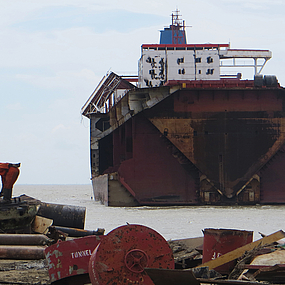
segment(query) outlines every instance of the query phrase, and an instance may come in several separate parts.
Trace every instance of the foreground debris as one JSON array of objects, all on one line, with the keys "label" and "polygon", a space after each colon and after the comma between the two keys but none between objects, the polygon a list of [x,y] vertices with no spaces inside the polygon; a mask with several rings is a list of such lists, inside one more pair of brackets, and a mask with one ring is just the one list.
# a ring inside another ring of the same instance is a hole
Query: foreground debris
[{"label": "foreground debris", "polygon": [[212,269],[227,263],[241,257],[244,253],[257,247],[266,246],[271,244],[285,237],[285,233],[281,230],[279,231],[254,242],[253,242],[242,247],[236,249],[208,262],[207,262],[200,266],[206,266],[210,268],[208,269]]},{"label": "foreground debris", "polygon": [[[285,248],[284,243],[278,241],[285,238],[285,233],[281,230],[270,235],[235,249],[205,263],[202,263],[195,267],[195,259],[200,256],[198,254],[201,250],[201,246],[185,248],[185,240],[171,242],[176,264],[175,270],[159,269],[146,269],[147,274],[148,273],[155,285],[194,284],[275,284],[285,284]],[[226,273],[224,271],[225,267],[221,267],[234,261],[235,265],[233,269]],[[215,239],[216,247],[219,241]],[[186,269],[182,270],[176,269],[182,267]],[[192,261],[188,259],[192,256]],[[191,239],[187,242],[191,243]],[[197,258],[202,262],[202,259]],[[205,243],[203,247],[205,250]]]},{"label": "foreground debris", "polygon": [[[49,273],[53,285],[64,280],[68,284],[84,284],[102,285],[111,284],[179,285],[194,284],[245,284],[249,285],[264,284],[285,284],[283,273],[285,266],[277,263],[283,260],[283,244],[276,242],[285,237],[285,233],[281,230],[252,243],[246,238],[246,244],[229,252],[221,254],[215,251],[220,240],[215,239],[215,245],[212,249],[217,258],[203,263],[203,252],[206,248],[205,237],[199,238],[169,241],[167,245],[161,236],[153,230],[143,226],[130,224],[115,229],[106,235],[94,237],[95,236],[82,237],[71,242],[67,241],[52,245],[45,250],[49,266]],[[235,239],[241,231],[223,229],[223,238],[220,239],[225,247],[226,243],[231,243],[233,235]],[[271,257],[266,256],[270,251]],[[231,266],[225,266],[230,262]],[[227,273],[224,269],[230,269]]]},{"label": "foreground debris", "polygon": [[198,238],[193,238],[176,240],[172,240],[168,241],[174,255],[175,267],[177,269],[182,269],[194,267],[199,265],[202,261],[203,241],[203,237],[196,237]]},{"label": "foreground debris", "polygon": [[[59,241],[65,240],[71,237],[73,232],[79,232],[82,236],[91,233],[84,230],[85,216],[86,208],[82,207],[44,203],[31,197],[23,195],[12,198],[10,202],[0,203],[0,284],[50,284],[50,278],[48,272],[48,268],[44,250],[49,246]],[[70,226],[75,226],[75,229],[67,228]],[[64,230],[71,231],[67,235]],[[91,234],[97,234],[93,230]],[[60,226],[60,230],[55,228]],[[99,230],[100,234],[102,234],[102,230]]]},{"label": "foreground debris", "polygon": [[[165,241],[163,237],[154,230],[144,226],[128,224],[117,228],[105,235],[104,229],[90,230],[84,230],[85,209],[79,209],[72,206],[44,204],[37,200],[24,195],[19,197],[9,204],[4,206],[0,225],[2,225],[0,237],[0,284],[7,284],[76,285],[91,284],[95,285],[116,284],[172,285],[218,284],[285,284],[285,245],[281,240],[285,237],[285,233],[281,230],[266,236],[262,234],[262,239],[252,242],[253,232],[228,229],[203,229],[204,237]],[[22,208],[32,206],[30,212]]]}]

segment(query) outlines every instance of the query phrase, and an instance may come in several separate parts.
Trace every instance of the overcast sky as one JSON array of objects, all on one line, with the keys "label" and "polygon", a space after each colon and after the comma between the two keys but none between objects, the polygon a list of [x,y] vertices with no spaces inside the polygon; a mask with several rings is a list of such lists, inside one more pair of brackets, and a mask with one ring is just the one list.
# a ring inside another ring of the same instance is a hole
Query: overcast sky
[{"label": "overcast sky", "polygon": [[274,56],[266,65],[263,74],[276,75],[280,83],[285,86],[284,32],[285,24],[284,16],[285,1],[263,0],[165,0],[161,1],[153,0],[138,1],[134,0],[109,1],[85,0],[0,0],[0,73],[1,95],[0,113],[1,135],[0,146],[1,162],[22,162],[21,173],[17,184],[90,184],[89,149],[89,120],[81,117],[80,110],[103,76],[109,69],[119,74],[136,74],[141,44],[159,43],[159,31],[170,24],[172,11],[178,8],[186,22],[188,43],[231,43],[231,48],[270,49]]}]

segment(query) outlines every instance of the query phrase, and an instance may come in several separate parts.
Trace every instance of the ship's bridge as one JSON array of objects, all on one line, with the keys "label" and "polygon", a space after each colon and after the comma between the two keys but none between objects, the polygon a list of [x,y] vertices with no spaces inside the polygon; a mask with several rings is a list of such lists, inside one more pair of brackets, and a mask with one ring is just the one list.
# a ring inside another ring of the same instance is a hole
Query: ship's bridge
[{"label": "ship's bridge", "polygon": [[[240,69],[250,67],[254,69],[254,75],[260,74],[266,63],[272,56],[271,51],[267,50],[233,49],[231,49],[229,44],[152,44],[143,44],[141,48],[141,57],[139,61],[139,73],[138,86],[142,88],[145,87],[156,87],[164,85],[167,81],[176,80],[219,80],[222,78],[241,78],[241,74]],[[239,68],[239,72],[235,74],[226,73],[224,74],[221,73],[221,68]]]}]

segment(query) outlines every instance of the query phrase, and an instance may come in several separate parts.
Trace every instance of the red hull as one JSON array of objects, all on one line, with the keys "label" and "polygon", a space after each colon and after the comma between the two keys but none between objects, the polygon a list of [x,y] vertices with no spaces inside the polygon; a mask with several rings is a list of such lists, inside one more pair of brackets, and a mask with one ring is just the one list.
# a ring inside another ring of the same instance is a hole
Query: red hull
[{"label": "red hull", "polygon": [[[285,203],[285,195],[283,190],[285,179],[282,170],[285,163],[283,148],[285,141],[284,129],[285,125],[284,112],[284,89],[277,84],[273,86],[255,86],[253,81],[227,80],[216,81],[170,82],[163,87],[156,88],[138,89],[131,91],[110,110],[107,117],[91,116],[91,139],[97,140],[98,148],[91,151],[91,160],[95,198],[107,205],[119,206],[146,205],[254,204]],[[98,130],[104,122],[110,125],[96,138]]]}]

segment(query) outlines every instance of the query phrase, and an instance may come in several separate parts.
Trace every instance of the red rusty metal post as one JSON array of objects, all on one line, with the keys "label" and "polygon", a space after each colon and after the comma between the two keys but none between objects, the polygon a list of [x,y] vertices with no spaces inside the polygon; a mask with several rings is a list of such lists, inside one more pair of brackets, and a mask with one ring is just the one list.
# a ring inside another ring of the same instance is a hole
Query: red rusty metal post
[{"label": "red rusty metal post", "polygon": [[97,247],[90,258],[89,267],[89,273],[90,279],[93,285],[120,284],[149,284],[153,285],[152,281],[145,271],[144,268],[155,268],[174,269],[174,264],[173,253],[165,239],[157,232],[147,227],[139,225],[125,225],[117,228],[107,234]]}]

